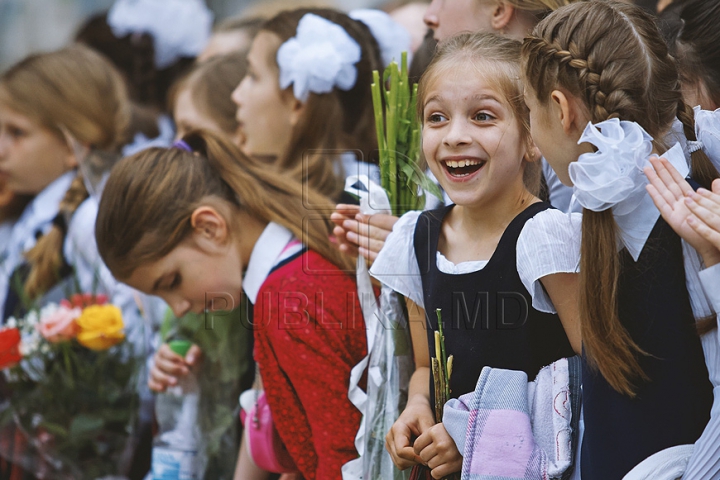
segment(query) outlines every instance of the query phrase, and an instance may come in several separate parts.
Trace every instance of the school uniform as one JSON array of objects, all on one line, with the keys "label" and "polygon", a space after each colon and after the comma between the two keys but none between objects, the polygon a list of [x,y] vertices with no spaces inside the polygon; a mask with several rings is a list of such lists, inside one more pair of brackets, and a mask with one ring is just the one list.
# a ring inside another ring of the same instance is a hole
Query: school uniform
[{"label": "school uniform", "polygon": [[351,370],[367,353],[365,326],[359,304],[354,276],[342,271],[318,254],[301,244],[288,229],[270,222],[255,244],[243,280],[243,288],[251,305],[255,343],[254,356],[259,368],[267,398],[278,433],[303,478],[307,480],[341,478],[341,466],[358,456],[353,440],[361,421],[361,412],[352,405],[347,395]]},{"label": "school uniform", "polygon": [[[633,194],[612,206],[615,220],[619,228],[618,246],[621,269],[618,286],[618,304],[620,321],[633,339],[649,356],[637,355],[638,361],[650,381],[637,383],[637,397],[633,399],[614,390],[583,356],[583,398],[584,432],[581,459],[581,475],[584,480],[602,479],[607,480],[619,479],[649,455],[671,446],[692,443],[699,437],[708,420],[712,398],[712,389],[705,364],[701,342],[695,330],[696,305],[704,295],[697,289],[697,254],[677,236],[664,221],[643,187],[647,182],[641,171],[631,168],[626,170],[637,184],[632,186]],[[687,172],[687,162],[679,144],[678,145],[664,154],[676,167]],[[558,224],[558,228],[578,232],[572,237],[580,245],[579,229],[568,220],[565,226]],[[616,184],[628,189],[628,184],[608,182],[609,188]],[[595,177],[589,183],[602,184]]]},{"label": "school uniform", "polygon": [[[520,277],[540,277],[554,273],[575,271],[576,264],[564,263],[562,258],[547,258],[543,271],[522,271],[521,262],[516,261],[516,248],[520,241],[519,237],[527,222],[540,212],[549,209],[549,204],[540,202],[529,206],[509,224],[490,260],[463,262],[456,265],[446,259],[437,249],[443,219],[453,206],[426,212],[409,212],[397,222],[370,271],[373,276],[425,309],[431,357],[435,355],[433,332],[439,329],[435,309],[442,308],[447,355],[454,355],[451,391],[452,398],[474,391],[481,369],[486,366],[525,371],[531,380],[542,367],[562,358],[574,355],[557,315],[532,306],[533,292],[527,291]],[[429,388],[432,402],[434,389]]]}]

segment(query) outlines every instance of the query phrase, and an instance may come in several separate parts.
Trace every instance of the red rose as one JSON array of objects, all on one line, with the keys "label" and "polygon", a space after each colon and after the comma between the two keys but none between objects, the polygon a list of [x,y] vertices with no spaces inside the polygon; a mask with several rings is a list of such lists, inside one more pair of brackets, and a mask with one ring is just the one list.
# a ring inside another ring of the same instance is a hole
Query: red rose
[{"label": "red rose", "polygon": [[21,341],[20,331],[16,328],[6,328],[0,330],[0,369],[3,369],[11,367],[18,363],[22,358],[19,348]]}]

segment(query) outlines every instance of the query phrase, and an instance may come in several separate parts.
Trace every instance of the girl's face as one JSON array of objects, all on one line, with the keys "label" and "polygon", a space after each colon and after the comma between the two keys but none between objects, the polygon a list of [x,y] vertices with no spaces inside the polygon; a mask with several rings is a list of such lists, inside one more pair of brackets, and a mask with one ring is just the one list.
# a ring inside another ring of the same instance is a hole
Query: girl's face
[{"label": "girl's face", "polygon": [[77,165],[74,155],[65,141],[46,128],[42,126],[29,117],[0,104],[0,178],[5,181],[8,189],[19,194],[36,195],[61,175]]},{"label": "girl's face", "polygon": [[230,301],[228,295],[236,302],[239,302],[242,285],[242,271],[243,267],[235,250],[224,250],[193,233],[190,238],[179,245],[164,257],[154,262],[142,265],[135,270],[129,278],[123,281],[130,286],[147,294],[159,296],[167,303],[178,318],[190,312],[200,314],[207,310],[230,310],[239,304],[227,305]]},{"label": "girl's face", "polygon": [[502,94],[485,81],[474,65],[465,65],[448,72],[440,72],[427,90],[423,111],[423,151],[431,170],[452,200],[458,205],[477,206],[491,202],[515,188],[523,188],[524,157],[526,148],[517,120]]},{"label": "girl's face", "polygon": [[279,72],[274,56],[281,44],[279,36],[262,30],[255,38],[248,54],[248,73],[232,94],[232,100],[237,104],[237,119],[239,123],[239,131],[244,139],[243,152],[251,156],[269,156],[280,157],[284,155],[289,145],[294,125],[297,120],[299,104],[290,90],[281,91],[279,85]]},{"label": "girl's face", "polygon": [[441,41],[463,32],[492,32],[491,17],[494,6],[492,2],[485,0],[432,0],[423,18],[427,26],[434,31],[434,39]]},{"label": "girl's face", "polygon": [[588,114],[577,107],[578,103],[572,96],[566,95],[557,90],[551,93],[551,98],[543,104],[538,99],[532,88],[526,86],[524,94],[525,102],[530,112],[530,123],[531,135],[534,143],[555,172],[562,183],[567,186],[573,185],[569,175],[569,165],[587,150],[587,144],[577,145],[582,132],[576,126],[584,127],[590,119]]},{"label": "girl's face", "polygon": [[193,101],[190,87],[181,90],[178,94],[174,106],[173,115],[177,130],[176,139],[180,139],[190,131],[197,129],[203,129],[218,133],[224,133],[220,126],[211,118],[206,115],[198,109],[196,107]]}]

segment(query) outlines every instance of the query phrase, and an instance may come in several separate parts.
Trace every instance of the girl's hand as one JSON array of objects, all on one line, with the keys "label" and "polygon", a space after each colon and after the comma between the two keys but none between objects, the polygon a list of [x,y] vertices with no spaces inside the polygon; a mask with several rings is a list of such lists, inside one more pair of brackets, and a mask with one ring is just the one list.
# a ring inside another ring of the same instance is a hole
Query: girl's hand
[{"label": "girl's hand", "polygon": [[184,358],[173,352],[167,344],[163,344],[155,355],[152,368],[149,375],[148,385],[151,390],[157,392],[164,392],[170,386],[177,385],[179,377],[187,375],[191,367],[195,365],[199,362],[202,353],[200,349],[197,345],[192,345]]},{"label": "girl's hand", "polygon": [[442,423],[438,423],[427,430],[414,441],[414,449],[415,452],[431,470],[432,477],[436,479],[440,479],[462,470],[462,464],[463,458],[451,436],[448,433]]},{"label": "girl's hand", "polygon": [[405,409],[398,419],[393,425],[387,435],[385,445],[394,463],[400,470],[404,470],[413,466],[419,463],[425,463],[420,456],[418,456],[413,448],[413,439],[421,436],[434,425],[434,418],[426,397],[419,397],[414,401],[409,401]]},{"label": "girl's hand", "polygon": [[720,252],[717,247],[697,231],[690,222],[700,221],[689,206],[688,200],[694,198],[695,193],[689,184],[665,158],[653,158],[649,160],[654,168],[646,167],[644,171],[650,181],[647,190],[666,222],[703,257],[706,267],[720,262]]},{"label": "girl's hand", "polygon": [[[689,217],[688,222],[695,231],[707,241],[713,245],[718,252],[720,252],[720,179],[715,179],[712,185],[712,192],[702,188],[692,194],[686,199],[686,203],[693,215]],[[712,258],[707,259],[704,257],[706,266],[708,267],[720,262],[720,258]]]},{"label": "girl's hand", "polygon": [[369,260],[374,261],[380,251],[398,218],[391,215],[383,214],[364,215],[360,213],[359,206],[353,205],[340,204],[336,206],[336,211],[331,215],[331,219],[336,225],[333,232],[338,239],[340,250],[354,256],[361,255]]}]

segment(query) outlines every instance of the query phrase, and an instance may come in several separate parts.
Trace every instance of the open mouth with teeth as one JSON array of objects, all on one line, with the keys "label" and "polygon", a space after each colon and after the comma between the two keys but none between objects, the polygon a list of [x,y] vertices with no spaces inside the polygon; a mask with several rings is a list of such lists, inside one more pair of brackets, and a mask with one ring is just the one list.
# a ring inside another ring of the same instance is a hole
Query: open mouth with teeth
[{"label": "open mouth with teeth", "polygon": [[485,161],[474,159],[454,160],[445,161],[444,164],[445,168],[450,175],[454,177],[466,177],[478,171],[485,165]]}]

